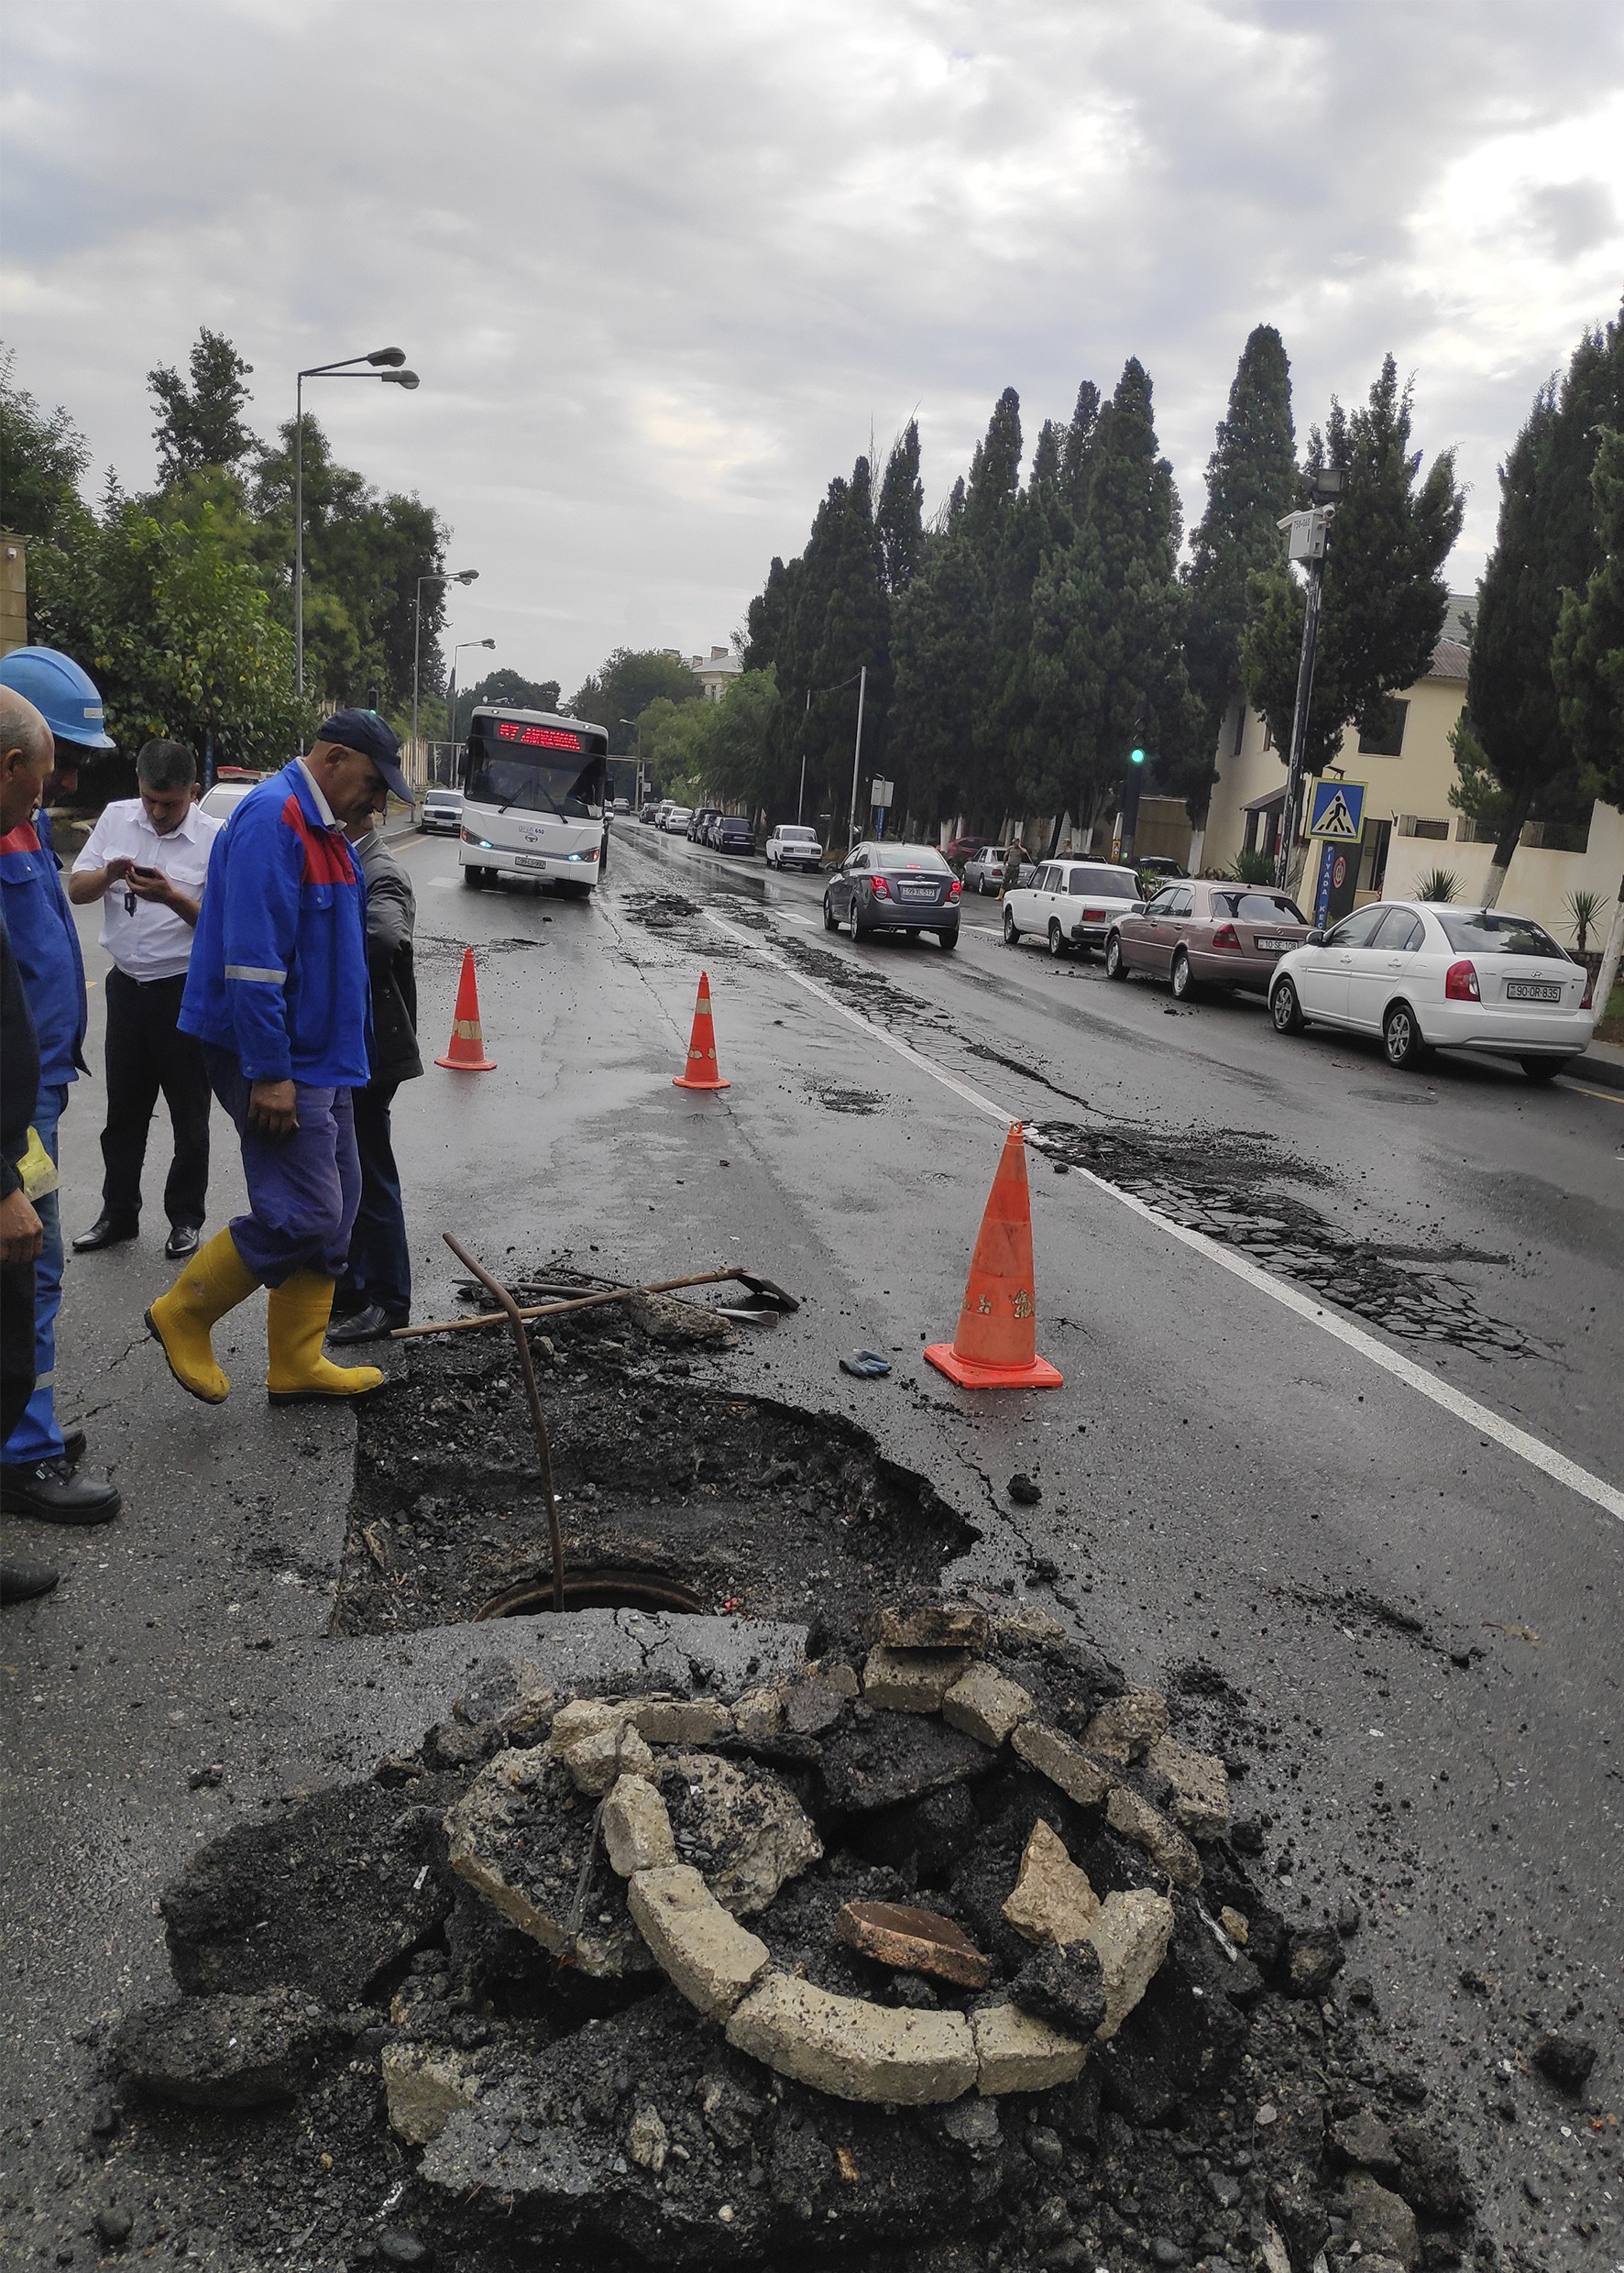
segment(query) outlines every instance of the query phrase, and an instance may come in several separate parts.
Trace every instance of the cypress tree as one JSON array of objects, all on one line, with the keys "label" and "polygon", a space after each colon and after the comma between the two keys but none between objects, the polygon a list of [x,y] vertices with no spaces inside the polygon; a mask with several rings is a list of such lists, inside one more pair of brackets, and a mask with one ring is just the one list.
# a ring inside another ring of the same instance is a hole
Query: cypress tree
[{"label": "cypress tree", "polygon": [[1189,601],[1185,636],[1186,667],[1202,712],[1196,752],[1187,774],[1178,784],[1197,823],[1205,808],[1214,772],[1213,753],[1224,712],[1242,687],[1240,649],[1246,623],[1248,580],[1278,562],[1280,544],[1277,521],[1293,508],[1298,488],[1290,404],[1289,367],[1279,334],[1272,326],[1258,325],[1245,345],[1207,468],[1207,506],[1194,536],[1185,579]]},{"label": "cypress tree", "polygon": [[983,709],[992,656],[987,580],[975,550],[960,533],[936,535],[927,542],[918,575],[896,603],[892,631],[895,686],[889,759],[905,793],[905,808],[930,818],[969,809],[979,814],[982,793],[977,722]]},{"label": "cypress tree", "polygon": [[746,618],[747,640],[743,658],[745,670],[761,670],[775,664],[785,631],[790,608],[790,578],[781,556],[773,557],[764,589],[749,602]]},{"label": "cypress tree", "polygon": [[963,498],[963,534],[988,560],[996,550],[1005,516],[1016,494],[1022,446],[1019,398],[1014,388],[1005,388],[993,409],[985,438],[976,445]]},{"label": "cypress tree", "polygon": [[885,590],[894,598],[906,588],[918,570],[923,546],[923,489],[920,478],[920,445],[916,420],[910,420],[889,454],[875,519]]},{"label": "cypress tree", "polygon": [[1624,807],[1624,432],[1613,430],[1601,435],[1593,483],[1597,502],[1597,531],[1603,559],[1586,584],[1565,594],[1553,658],[1564,726],[1584,772],[1584,786],[1615,806]]},{"label": "cypress tree", "polygon": [[1458,803],[1497,829],[1487,896],[1496,901],[1524,824],[1538,804],[1547,818],[1582,803],[1575,751],[1563,720],[1553,661],[1565,591],[1583,590],[1603,563],[1592,488],[1600,429],[1624,427],[1624,321],[1582,336],[1559,389],[1554,380],[1542,389],[1501,471],[1501,506],[1496,544],[1480,584],[1468,678],[1466,730],[1457,738]]},{"label": "cypress tree", "polygon": [[1059,486],[1064,501],[1075,520],[1080,521],[1085,516],[1092,452],[1098,431],[1101,405],[1099,388],[1091,380],[1081,381],[1074,412],[1062,438]]},{"label": "cypress tree", "polygon": [[[1420,481],[1421,454],[1411,450],[1411,393],[1399,386],[1394,359],[1388,355],[1364,406],[1349,413],[1335,401],[1323,434],[1313,429],[1300,503],[1310,502],[1311,473],[1326,464],[1344,475],[1324,563],[1322,613],[1305,748],[1306,768],[1316,773],[1333,756],[1344,727],[1352,719],[1364,730],[1380,728],[1390,695],[1425,673],[1447,612],[1448,592],[1441,571],[1460,529],[1465,503],[1455,482],[1453,450],[1441,453]],[[1267,719],[1282,758],[1289,747],[1305,602],[1303,590],[1280,559],[1255,576],[1247,590],[1251,619],[1242,642],[1242,671],[1249,698]]]},{"label": "cypress tree", "polygon": [[868,681],[863,715],[863,772],[877,770],[884,747],[884,731],[889,701],[888,607],[880,575],[880,552],[873,522],[869,463],[860,456],[850,482],[831,483],[824,537],[824,598],[816,642],[810,646],[808,684],[814,690],[808,766],[809,780],[820,767],[834,813],[845,812],[850,799],[859,695],[856,680],[861,667],[867,666]]}]

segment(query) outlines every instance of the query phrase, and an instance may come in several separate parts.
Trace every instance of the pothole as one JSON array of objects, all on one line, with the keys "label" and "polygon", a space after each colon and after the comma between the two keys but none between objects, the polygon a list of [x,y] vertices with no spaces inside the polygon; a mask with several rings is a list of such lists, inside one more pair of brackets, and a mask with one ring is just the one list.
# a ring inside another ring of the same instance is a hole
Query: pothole
[{"label": "pothole", "polygon": [[[847,1419],[709,1385],[618,1306],[531,1328],[565,1535],[568,1606],[673,1608],[812,1624],[816,1646],[853,1633],[872,1604],[903,1587],[932,1584],[980,1535],[926,1480],[885,1457],[869,1433]],[[506,1329],[405,1345],[388,1392],[358,1408],[356,1474],[333,1627],[342,1633],[379,1633],[549,1609],[553,1594],[549,1538],[525,1392]],[[670,1304],[651,1317],[658,1335],[686,1331],[726,1338],[727,1321],[697,1306]]]}]

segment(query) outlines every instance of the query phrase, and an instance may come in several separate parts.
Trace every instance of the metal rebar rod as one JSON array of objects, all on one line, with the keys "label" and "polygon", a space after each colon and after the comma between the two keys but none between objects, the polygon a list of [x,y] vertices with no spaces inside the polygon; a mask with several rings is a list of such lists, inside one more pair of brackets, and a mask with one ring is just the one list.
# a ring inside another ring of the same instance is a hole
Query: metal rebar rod
[{"label": "metal rebar rod", "polygon": [[444,1239],[455,1256],[490,1293],[510,1323],[518,1348],[536,1441],[549,1527],[553,1563],[554,1611],[562,1613],[565,1608],[565,1551],[554,1479],[548,1433],[521,1312],[512,1296],[477,1263],[451,1234],[444,1233]]},{"label": "metal rebar rod", "polygon": [[519,1305],[474,1265],[479,1281],[512,1308],[445,1322],[429,1323],[395,1329],[390,1337],[397,1340],[448,1332],[467,1331],[500,1323],[510,1315],[526,1322],[577,1312],[591,1307],[625,1301],[637,1294],[653,1294],[737,1279],[750,1284],[751,1275],[728,1268],[642,1286],[628,1286],[542,1305]]}]

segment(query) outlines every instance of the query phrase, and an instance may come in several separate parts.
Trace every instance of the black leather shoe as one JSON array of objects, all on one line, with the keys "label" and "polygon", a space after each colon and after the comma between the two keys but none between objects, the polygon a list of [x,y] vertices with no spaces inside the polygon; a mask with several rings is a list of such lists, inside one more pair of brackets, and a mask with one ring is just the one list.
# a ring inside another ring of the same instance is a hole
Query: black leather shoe
[{"label": "black leather shoe", "polygon": [[134,1223],[122,1223],[103,1213],[88,1232],[74,1237],[71,1243],[75,1253],[93,1252],[115,1245],[133,1241],[138,1236],[138,1225]]},{"label": "black leather shoe", "polygon": [[171,1260],[184,1260],[195,1254],[199,1246],[200,1234],[198,1226],[185,1224],[173,1224],[170,1227],[164,1249],[165,1256]]},{"label": "black leather shoe", "polygon": [[339,1345],[362,1343],[384,1338],[396,1329],[410,1323],[408,1316],[390,1313],[379,1305],[370,1305],[346,1316],[330,1327],[325,1338],[329,1345]]},{"label": "black leather shoe", "polygon": [[54,1565],[27,1558],[7,1556],[0,1560],[0,1605],[9,1605],[33,1598],[49,1592],[58,1584],[59,1575]]},{"label": "black leather shoe", "polygon": [[5,1512],[63,1525],[90,1526],[111,1521],[121,1510],[121,1495],[112,1483],[79,1476],[62,1456],[34,1464],[0,1464],[0,1506]]},{"label": "black leather shoe", "polygon": [[76,1426],[63,1430],[63,1451],[61,1456],[70,1467],[76,1467],[84,1455],[87,1442],[84,1429]]}]

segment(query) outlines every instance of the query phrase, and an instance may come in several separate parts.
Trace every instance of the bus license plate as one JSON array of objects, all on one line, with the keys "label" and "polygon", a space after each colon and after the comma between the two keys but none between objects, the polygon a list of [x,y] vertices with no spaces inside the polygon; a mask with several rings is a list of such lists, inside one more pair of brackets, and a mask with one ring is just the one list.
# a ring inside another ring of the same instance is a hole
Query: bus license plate
[{"label": "bus license plate", "polygon": [[534,868],[543,868],[547,865],[544,856],[529,853],[521,853],[516,856],[516,864],[521,867]]},{"label": "bus license plate", "polygon": [[1281,938],[1255,934],[1255,946],[1258,952],[1282,953],[1288,951],[1297,943]]},{"label": "bus license plate", "polygon": [[1563,992],[1559,983],[1512,980],[1508,982],[1506,988],[1507,999],[1511,1000],[1551,1004],[1560,1003]]}]

